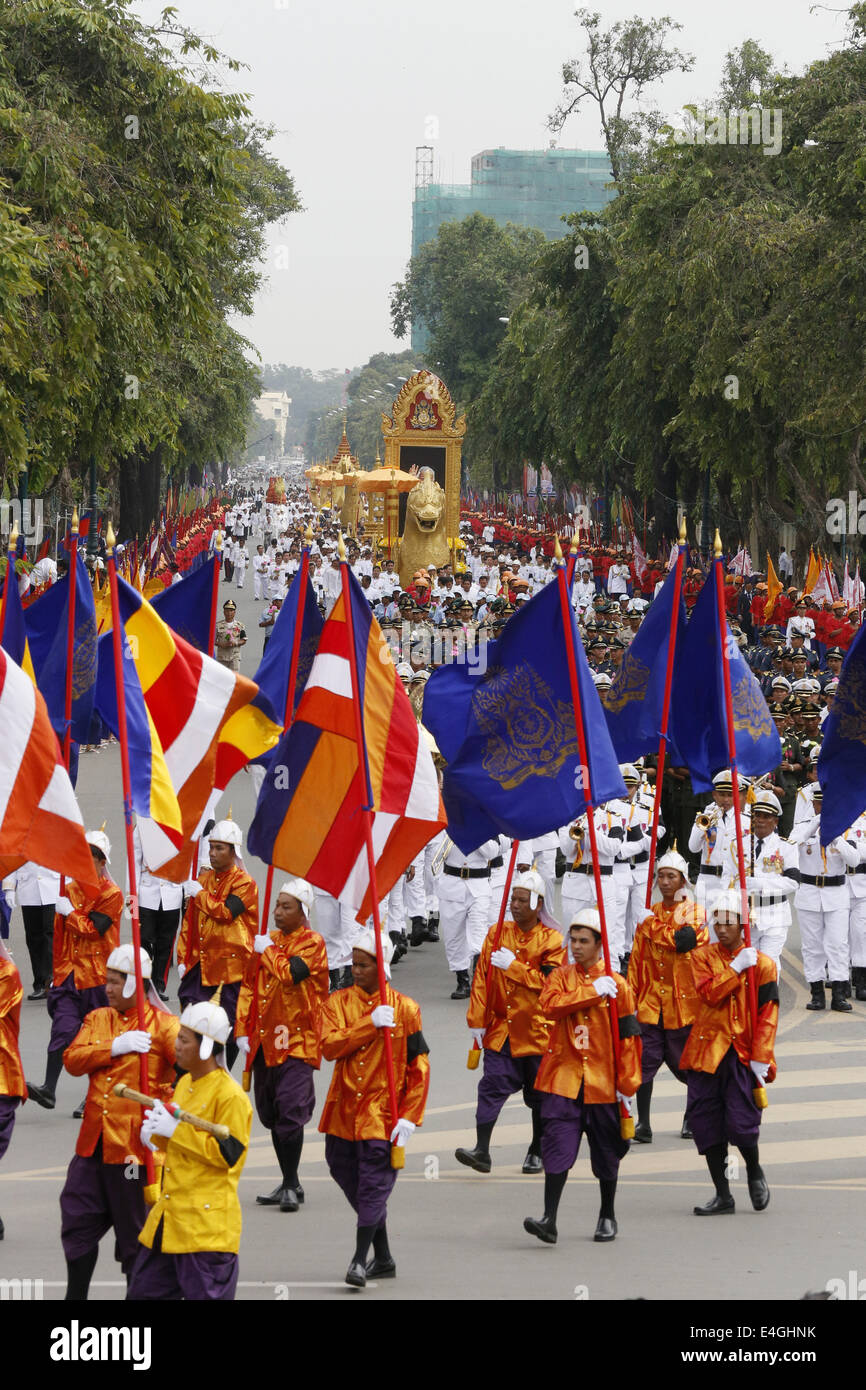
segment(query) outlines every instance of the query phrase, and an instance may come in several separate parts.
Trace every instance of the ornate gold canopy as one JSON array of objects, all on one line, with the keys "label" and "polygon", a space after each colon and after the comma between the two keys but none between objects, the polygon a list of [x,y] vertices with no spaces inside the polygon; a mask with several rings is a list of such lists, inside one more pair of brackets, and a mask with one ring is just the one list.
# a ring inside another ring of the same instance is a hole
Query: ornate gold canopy
[{"label": "ornate gold canopy", "polygon": [[456,418],[456,410],[448,388],[438,376],[425,369],[418,372],[406,381],[393,403],[390,415],[382,414],[382,426],[385,445],[384,467],[408,472],[412,468],[431,467],[437,482],[443,487],[446,497],[446,535],[454,538],[458,533],[460,509],[460,483],[462,442],[466,428],[465,417]]}]

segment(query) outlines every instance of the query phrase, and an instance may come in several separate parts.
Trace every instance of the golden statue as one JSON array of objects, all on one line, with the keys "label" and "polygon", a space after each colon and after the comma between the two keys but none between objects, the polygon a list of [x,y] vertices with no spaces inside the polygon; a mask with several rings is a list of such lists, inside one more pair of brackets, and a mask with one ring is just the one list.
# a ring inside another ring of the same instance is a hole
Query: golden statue
[{"label": "golden statue", "polygon": [[400,543],[398,564],[401,587],[406,589],[417,571],[427,569],[431,563],[439,568],[449,563],[451,556],[446,530],[446,493],[436,481],[432,468],[424,467],[419,470],[419,483],[408,493],[404,531]]}]

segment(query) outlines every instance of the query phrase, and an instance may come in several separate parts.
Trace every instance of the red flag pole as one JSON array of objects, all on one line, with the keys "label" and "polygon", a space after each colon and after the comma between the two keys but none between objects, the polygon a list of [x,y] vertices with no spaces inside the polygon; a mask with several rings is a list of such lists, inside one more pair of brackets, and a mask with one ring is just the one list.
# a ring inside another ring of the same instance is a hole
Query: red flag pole
[{"label": "red flag pole", "polygon": [[[559,563],[558,580],[564,634],[581,770],[584,786],[585,810],[593,864],[594,885],[600,921],[603,954],[606,974],[610,975],[612,971],[594,820],[594,806],[580,691],[578,679],[572,614],[562,561],[562,553],[557,539],[555,555]],[[619,1018],[616,1010],[605,1000],[610,1023],[615,1075],[618,1080],[620,1070],[620,1051]],[[620,1105],[620,1130],[623,1140],[634,1136],[634,1121],[627,1107]]]},{"label": "red flag pole", "polygon": [[[309,568],[310,545],[312,540],[312,530],[308,527],[305,536],[306,543],[302,551],[300,575],[299,607],[296,615],[283,724],[284,733],[293,721],[297,675],[303,622],[303,616]],[[263,905],[260,921],[262,933],[267,933],[274,872],[274,864],[268,863]],[[250,1032],[257,1021],[258,1015],[258,978],[261,966],[261,956],[258,956],[252,998]],[[251,1089],[252,1046],[247,1054],[242,1079],[242,1088],[247,1092]]]},{"label": "red flag pole", "polygon": [[15,574],[14,562],[17,549],[18,531],[14,525],[9,537],[7,553],[7,569],[4,584],[2,599],[0,603],[0,642],[1,644],[5,633],[5,624],[10,580]]},{"label": "red flag pole", "polygon": [[70,767],[71,745],[71,712],[73,677],[75,618],[77,583],[77,556],[79,516],[75,508],[71,520],[71,554],[68,572],[69,587],[67,641],[64,704],[64,723],[65,729],[63,745],[64,762],[68,773]]},{"label": "red flag pole", "polygon": [[[387,1003],[387,986],[382,945],[375,858],[372,836],[372,799],[361,709],[349,574],[343,537],[340,533],[339,556],[341,563],[342,593],[349,648],[349,661],[359,772],[363,775],[366,804],[360,808],[363,818],[376,952],[380,1004]],[[396,1126],[399,1117],[397,1101],[391,1032],[387,1027],[382,1029],[392,1126]],[[392,1143],[391,1150],[391,1167],[397,1169],[404,1167],[404,1149]]]},{"label": "red flag pole", "polygon": [[[729,760],[731,768],[733,803],[736,833],[738,874],[740,883],[743,934],[746,947],[751,947],[751,935],[740,806],[736,743],[728,646],[730,638],[725,607],[721,556],[722,552],[721,540],[717,528],[714,545],[714,569],[721,652]],[[747,973],[749,1008],[751,1018],[753,1047],[757,1029],[757,990],[754,967],[749,967]],[[753,1089],[754,1100],[760,1109],[767,1106],[767,1092],[761,1085]]]},{"label": "red flag pole", "polygon": [[218,596],[220,575],[222,564],[221,556],[223,539],[223,532],[217,531],[215,537],[215,562],[211,601],[211,608],[209,628],[208,655],[213,658],[215,654],[215,631],[217,619]]},{"label": "red flag pole", "polygon": [[674,596],[668,650],[656,779],[648,868],[646,907],[651,908],[652,890],[657,846],[659,815],[666,754],[672,681],[682,585],[682,577],[686,548],[686,537],[685,518],[680,529],[677,561],[675,565]]},{"label": "red flag pole", "polygon": [[[510,892],[519,844],[519,840],[513,839],[509,862],[500,905],[493,945],[493,951],[499,949],[504,925],[505,914]],[[473,1046],[470,1050],[467,1065],[468,1069],[472,1070],[476,1069],[480,1059],[481,1047],[473,1041]],[[488,967],[486,982],[486,988],[488,995],[491,988],[494,967],[491,963]]]},{"label": "red flag pole", "polygon": [[[112,616],[112,639],[118,720],[118,738],[120,748],[130,906],[132,922],[132,938],[135,973],[136,1006],[139,1030],[146,1031],[145,1000],[140,956],[141,944],[132,822],[132,800],[123,667],[122,645],[124,634],[121,628],[113,526],[109,521],[106,536],[108,577],[110,589]],[[145,1199],[152,1205],[157,1199],[158,1193],[155,1181],[155,1168],[152,1152],[146,1151],[145,1159],[146,1175]],[[139,1055],[140,1088],[146,1095],[148,1091],[147,1053]]]}]

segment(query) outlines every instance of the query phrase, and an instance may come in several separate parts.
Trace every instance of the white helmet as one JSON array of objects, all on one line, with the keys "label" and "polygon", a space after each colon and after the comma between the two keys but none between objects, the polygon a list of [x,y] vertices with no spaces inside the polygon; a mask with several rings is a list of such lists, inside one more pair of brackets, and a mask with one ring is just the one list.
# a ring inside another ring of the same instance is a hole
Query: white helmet
[{"label": "white helmet", "polygon": [[724,890],[716,899],[712,908],[712,916],[717,919],[720,914],[725,913],[733,915],[742,921],[742,905],[740,892],[734,889]]},{"label": "white helmet", "polygon": [[[134,948],[130,942],[115,948],[110,954],[106,963],[106,968],[126,975],[122,993],[124,998],[129,998],[135,993],[135,977]],[[142,979],[148,982],[152,976],[152,964],[150,956],[144,948],[140,948],[139,953]]]},{"label": "white helmet", "polygon": [[106,863],[110,864],[110,843],[104,830],[99,830],[86,832],[85,838],[87,843],[98,849],[105,857]]},{"label": "white helmet", "polygon": [[210,842],[215,841],[230,844],[239,848],[243,846],[243,834],[239,825],[231,819],[226,819],[215,824],[207,837]]},{"label": "white helmet", "polygon": [[180,1024],[201,1036],[199,1055],[202,1061],[210,1058],[213,1052],[214,1043],[226,1044],[231,1033],[232,1026],[226,1011],[217,1003],[210,1001],[202,1001],[187,1006],[183,1011],[180,1018]]},{"label": "white helmet", "polygon": [[512,889],[518,888],[528,890],[530,894],[530,907],[533,911],[537,908],[539,900],[544,898],[545,892],[545,887],[543,879],[537,871],[531,869],[514,876],[512,883]]},{"label": "white helmet", "polygon": [[658,861],[656,870],[657,874],[661,869],[672,869],[680,872],[683,877],[688,881],[688,866],[687,861],[675,850],[673,849],[666,852]]},{"label": "white helmet", "polygon": [[304,880],[296,877],[284,882],[281,886],[278,894],[286,894],[295,898],[304,908],[308,917],[314,901],[314,894],[312,886]]}]

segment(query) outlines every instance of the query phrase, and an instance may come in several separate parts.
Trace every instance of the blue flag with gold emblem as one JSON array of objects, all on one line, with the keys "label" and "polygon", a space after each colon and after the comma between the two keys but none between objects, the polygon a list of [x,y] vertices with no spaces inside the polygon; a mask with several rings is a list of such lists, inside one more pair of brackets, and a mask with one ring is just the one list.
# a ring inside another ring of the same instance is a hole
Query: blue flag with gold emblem
[{"label": "blue flag with gold emblem", "polygon": [[[676,572],[674,567],[646,613],[638,632],[625,652],[621,666],[604,700],[604,712],[613,747],[620,762],[629,762],[658,749],[662,720],[666,672],[673,614]],[[675,662],[680,659],[686,630],[686,612],[681,590],[679,602]],[[680,756],[671,741],[669,728],[669,757],[675,765]]]},{"label": "blue flag with gold emblem", "polygon": [[[695,792],[712,792],[712,775],[730,766],[720,630],[714,566],[722,561],[715,560],[697,598],[674,669],[671,708],[672,732],[683,763],[689,770]],[[726,622],[725,637],[730,673],[738,773],[751,777],[760,776],[777,768],[782,759],[780,739],[762,692]]]},{"label": "blue flag with gold emblem", "polygon": [[817,767],[819,781],[823,790],[823,801],[820,824],[822,845],[826,845],[850,827],[866,807],[866,635],[866,629],[861,627],[847,652],[840,675],[838,691],[823,727],[823,735]]},{"label": "blue flag with gold emblem", "polygon": [[[29,649],[37,686],[45,700],[52,725],[62,746],[65,735],[64,709],[67,660],[67,637],[70,576],[68,572],[24,611]],[[80,552],[77,557],[75,581],[75,626],[73,642],[73,661],[71,723],[73,746],[70,776],[74,786],[77,773],[77,750],[74,745],[87,742],[93,713],[97,667],[97,632],[94,593]]]},{"label": "blue flag with gold emblem", "polygon": [[[480,649],[458,654],[456,661],[439,668],[427,682],[422,719],[448,763],[443,778],[442,795],[448,817],[448,835],[465,854],[499,833],[521,840],[539,836],[570,822],[586,808],[586,772],[580,761],[558,583],[554,579],[509,620],[501,638]],[[569,603],[568,612],[574,642],[592,794],[596,804],[625,795],[623,780]]]}]

